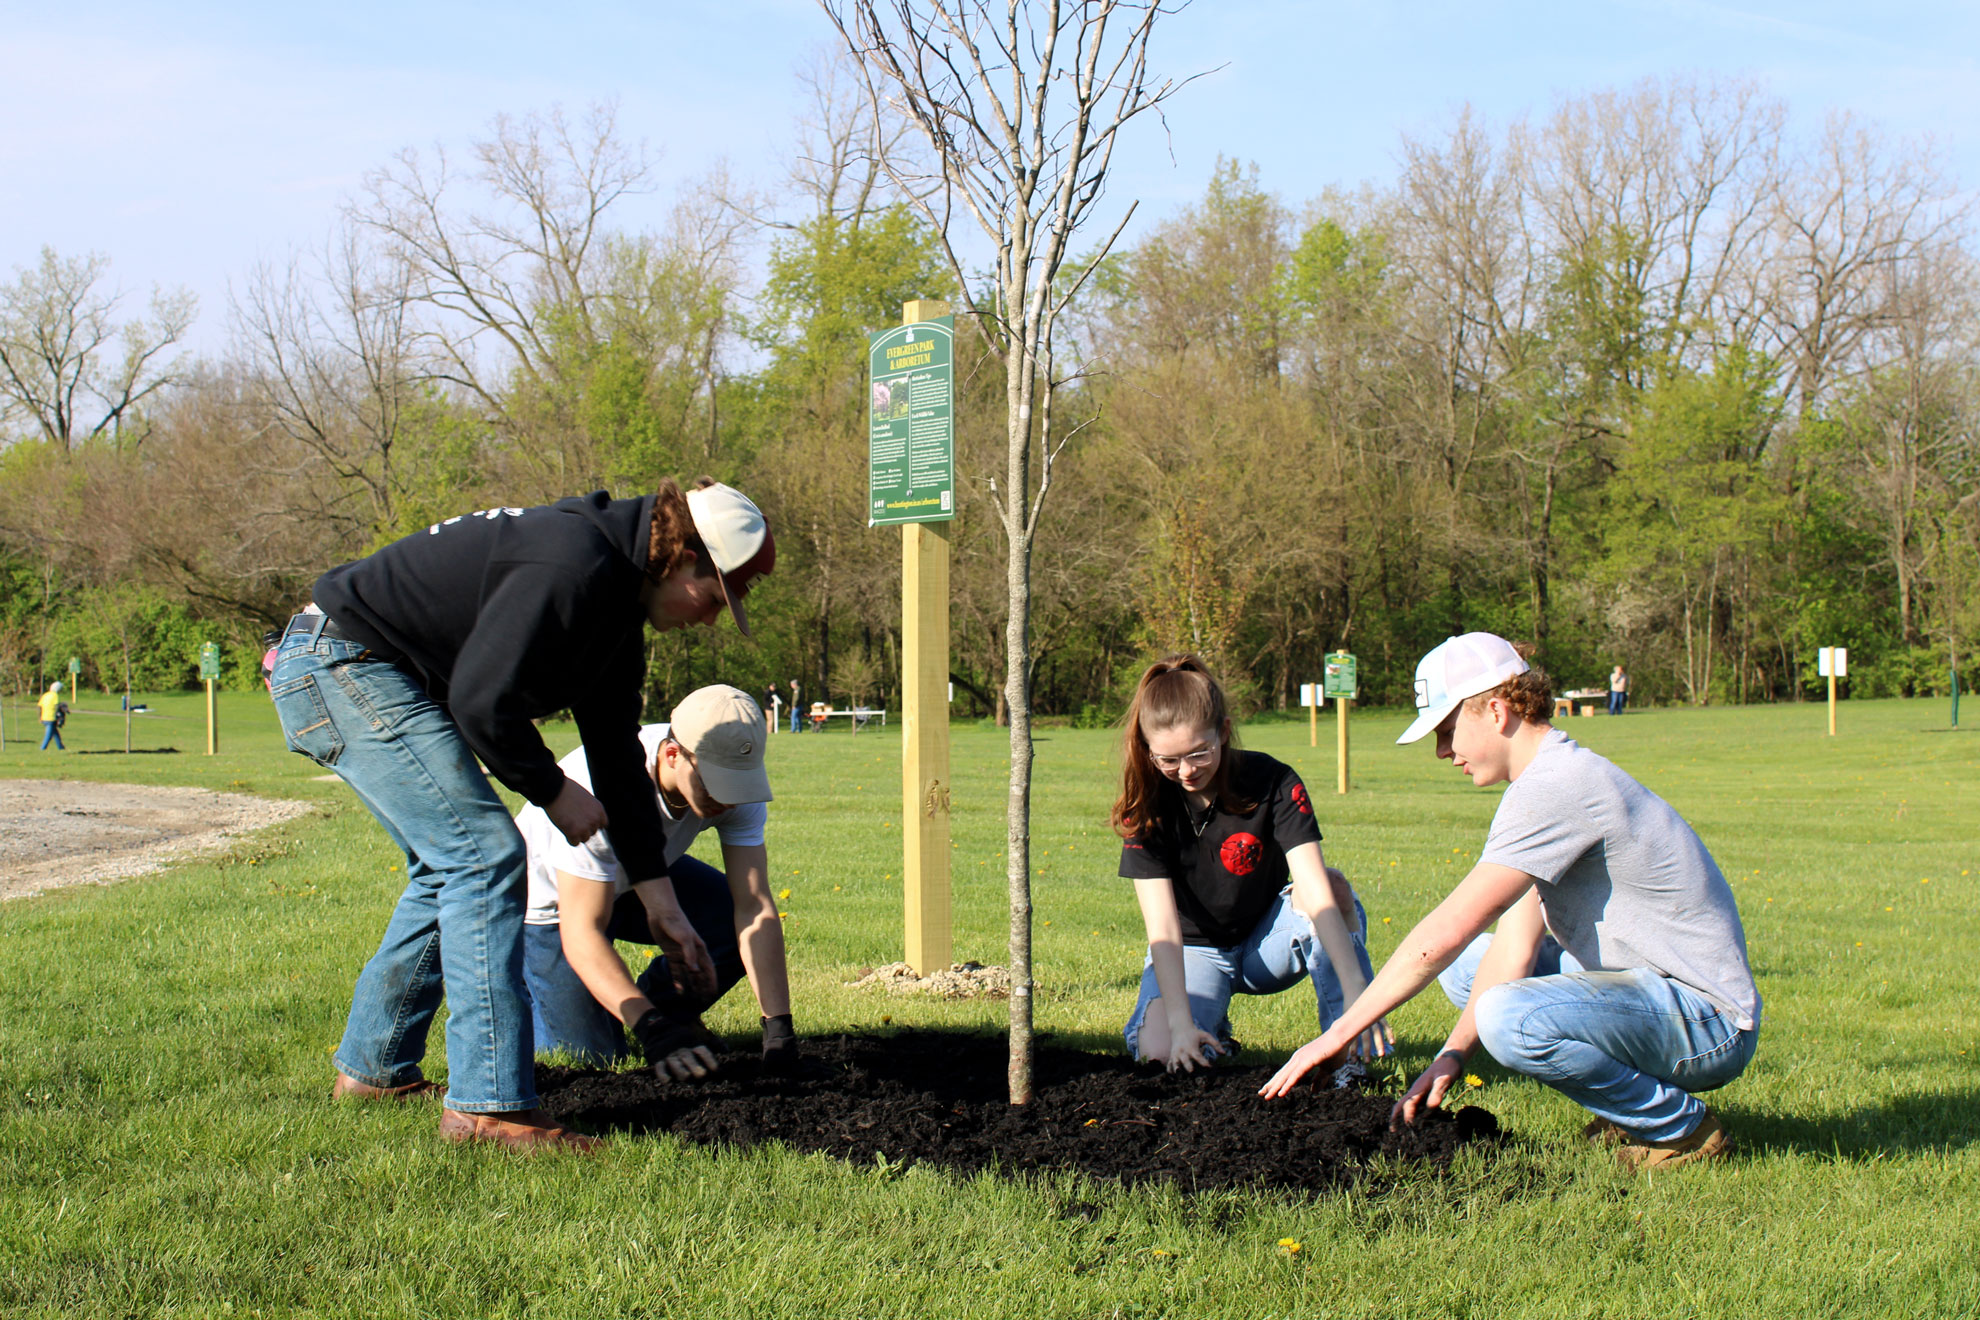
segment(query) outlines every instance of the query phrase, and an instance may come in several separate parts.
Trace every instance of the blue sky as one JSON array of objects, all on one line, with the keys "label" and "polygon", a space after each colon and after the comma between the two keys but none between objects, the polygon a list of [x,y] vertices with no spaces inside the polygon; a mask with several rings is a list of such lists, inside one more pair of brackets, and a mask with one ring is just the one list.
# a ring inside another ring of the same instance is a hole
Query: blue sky
[{"label": "blue sky", "polygon": [[[256,5],[210,1],[33,7],[9,0],[0,6],[0,273],[34,261],[41,246],[109,255],[118,284],[137,295],[154,282],[188,285],[202,298],[196,346],[214,351],[224,344],[227,290],[256,262],[320,240],[364,172],[405,146],[463,148],[495,116],[617,98],[622,130],[658,151],[661,193],[626,210],[627,224],[656,223],[668,188],[726,161],[735,177],[767,187],[776,182],[798,95],[793,73],[830,34],[810,0],[733,0],[719,4],[375,3]],[[1295,204],[1327,187],[1390,177],[1400,133],[1434,129],[1467,102],[1495,123],[1545,110],[1557,97],[1672,74],[1751,76],[1788,102],[1803,132],[1834,111],[1852,111],[1903,137],[1931,136],[1964,186],[1980,185],[1980,6],[1953,0],[1720,4],[1689,0],[1584,0],[1580,3],[1285,3],[1274,0],[1200,0],[1166,21],[1157,66],[1177,74],[1216,68],[1172,103],[1169,139],[1150,127],[1126,147],[1112,196],[1141,198],[1144,223],[1198,195],[1220,153],[1259,164],[1265,185]]]}]

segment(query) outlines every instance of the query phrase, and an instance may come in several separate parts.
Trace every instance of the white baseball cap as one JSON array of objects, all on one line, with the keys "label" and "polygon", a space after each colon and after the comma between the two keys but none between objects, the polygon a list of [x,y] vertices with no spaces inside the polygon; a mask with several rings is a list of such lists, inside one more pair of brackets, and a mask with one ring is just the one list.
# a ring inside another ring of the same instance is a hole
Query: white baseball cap
[{"label": "white baseball cap", "polygon": [[1465,699],[1489,692],[1509,679],[1528,670],[1529,665],[1506,639],[1490,633],[1474,632],[1447,639],[1425,655],[1416,668],[1414,689],[1418,716],[1397,740],[1400,745],[1414,742],[1437,728]]},{"label": "white baseball cap", "polygon": [[751,500],[730,486],[717,483],[687,491],[686,500],[697,532],[714,562],[726,602],[737,625],[745,637],[750,635],[742,599],[755,579],[772,571],[775,559],[774,542],[762,512]]},{"label": "white baseball cap", "polygon": [[711,797],[728,805],[770,801],[773,797],[764,763],[765,722],[759,706],[747,693],[728,685],[708,685],[689,694],[672,711],[668,735],[693,757],[698,772]]},{"label": "white baseball cap", "polygon": [[52,683],[52,691],[60,691],[63,689],[63,685],[61,681],[57,680]]}]

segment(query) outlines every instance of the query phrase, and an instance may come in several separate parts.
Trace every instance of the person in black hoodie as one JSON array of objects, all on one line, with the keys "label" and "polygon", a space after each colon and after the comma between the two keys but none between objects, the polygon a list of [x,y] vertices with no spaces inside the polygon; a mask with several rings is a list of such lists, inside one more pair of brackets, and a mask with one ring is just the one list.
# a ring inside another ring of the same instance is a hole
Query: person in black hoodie
[{"label": "person in black hoodie", "polygon": [[[653,496],[613,501],[604,490],[534,508],[495,508],[437,523],[320,577],[311,607],[291,620],[275,656],[269,687],[290,747],[342,776],[406,854],[409,879],[378,950],[359,977],[345,1034],[335,1053],[335,1097],[399,1098],[433,1093],[420,1068],[429,1026],[446,989],[449,1075],[441,1135],[518,1146],[590,1146],[536,1108],[530,1009],[522,971],[527,852],[511,816],[479,767],[541,809],[572,844],[603,830],[643,893],[685,976],[712,980],[708,951],[680,911],[667,876],[664,833],[639,741],[645,622],[660,631],[713,623],[725,604],[747,637],[744,593],[774,566],[774,542],[760,510],[738,491],[705,478],[688,492],[664,478]],[[532,721],[567,708],[573,713],[591,770],[591,792],[565,777]],[[654,1064],[688,1043],[657,1039],[641,1041]]]}]

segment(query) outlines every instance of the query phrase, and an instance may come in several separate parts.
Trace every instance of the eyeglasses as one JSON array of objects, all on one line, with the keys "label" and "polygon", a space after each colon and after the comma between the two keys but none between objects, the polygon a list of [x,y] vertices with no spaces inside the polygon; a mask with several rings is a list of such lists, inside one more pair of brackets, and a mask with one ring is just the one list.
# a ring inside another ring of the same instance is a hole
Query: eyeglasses
[{"label": "eyeglasses", "polygon": [[1150,753],[1150,759],[1158,769],[1166,772],[1178,769],[1185,764],[1193,768],[1201,769],[1213,763],[1217,757],[1219,748],[1207,748],[1179,756],[1168,756]]}]

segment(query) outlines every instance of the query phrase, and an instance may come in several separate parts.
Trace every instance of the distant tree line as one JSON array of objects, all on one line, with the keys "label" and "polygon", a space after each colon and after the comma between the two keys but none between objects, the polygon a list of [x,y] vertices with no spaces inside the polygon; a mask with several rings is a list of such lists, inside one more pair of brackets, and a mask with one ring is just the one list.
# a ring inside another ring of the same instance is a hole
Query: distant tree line
[{"label": "distant tree line", "polygon": [[[1755,86],[1672,79],[1584,97],[1500,129],[1463,112],[1435,134],[1403,139],[1395,183],[1289,204],[1240,163],[1222,163],[1200,198],[1111,255],[1073,299],[1052,366],[1065,449],[1037,534],[1032,601],[1034,709],[1094,723],[1113,719],[1143,658],[1176,647],[1205,652],[1251,708],[1286,707],[1339,646],[1360,654],[1365,699],[1407,703],[1415,657],[1446,634],[1479,627],[1530,640],[1565,686],[1593,685],[1625,662],[1640,698],[1698,704],[1791,699],[1814,692],[1816,647],[1848,645],[1857,693],[1942,694],[1980,624],[1980,382],[1970,208],[1930,152],[1844,118],[1803,130]],[[497,120],[464,160],[407,151],[370,174],[321,248],[244,272],[220,355],[183,354],[191,300],[162,291],[140,312],[112,294],[106,259],[45,251],[0,288],[0,686],[20,692],[82,655],[88,681],[120,687],[127,648],[139,687],[192,682],[201,638],[226,642],[230,682],[253,684],[261,634],[295,610],[320,570],[455,513],[708,472],[751,493],[777,528],[780,564],[752,607],[756,645],[721,630],[652,639],[655,701],[719,677],[753,690],[798,677],[815,694],[891,702],[899,661],[899,533],[865,527],[865,339],[913,298],[985,298],[875,161],[910,149],[829,63],[813,74],[786,186],[756,198],[715,177],[680,193],[659,229],[622,228],[625,199],[650,190],[650,162],[605,109]],[[959,514],[952,528],[957,712],[1003,714],[1005,530],[990,505],[1006,450],[1003,365],[958,318]]]}]

